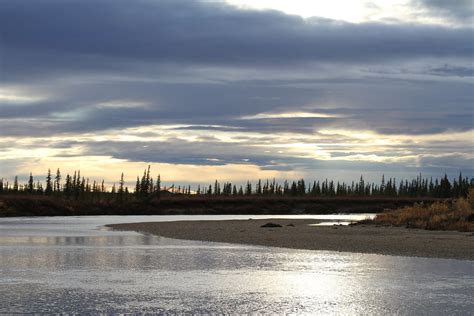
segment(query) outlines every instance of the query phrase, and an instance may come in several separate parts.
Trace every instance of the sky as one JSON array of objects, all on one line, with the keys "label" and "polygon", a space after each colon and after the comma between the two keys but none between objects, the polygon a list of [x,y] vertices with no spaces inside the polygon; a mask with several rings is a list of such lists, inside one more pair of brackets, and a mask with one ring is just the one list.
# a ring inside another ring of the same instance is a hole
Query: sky
[{"label": "sky", "polygon": [[175,0],[87,0],[75,1],[53,0],[0,0],[0,178],[12,179],[16,174],[23,180],[32,172],[41,179],[49,169],[72,173],[79,168],[90,179],[105,179],[108,184],[118,181],[122,171],[130,185],[149,163],[154,174],[160,173],[164,183],[207,184],[216,180],[240,183],[261,178],[291,179],[304,178],[308,180],[329,178],[349,182],[364,175],[367,180],[378,181],[382,175],[399,178],[412,178],[421,173],[427,176],[474,175],[474,77],[473,5],[471,1],[455,0],[304,1],[260,0],[197,1]]}]

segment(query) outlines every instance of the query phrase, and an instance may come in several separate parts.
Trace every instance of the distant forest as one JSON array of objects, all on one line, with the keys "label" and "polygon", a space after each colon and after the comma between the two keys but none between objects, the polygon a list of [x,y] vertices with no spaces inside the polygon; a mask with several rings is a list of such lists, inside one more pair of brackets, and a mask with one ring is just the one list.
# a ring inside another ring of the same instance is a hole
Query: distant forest
[{"label": "distant forest", "polygon": [[160,174],[155,179],[151,175],[150,165],[147,167],[141,177],[137,177],[135,187],[132,192],[125,184],[123,172],[117,185],[107,188],[103,180],[98,182],[82,176],[80,171],[75,171],[73,175],[67,174],[64,178],[59,169],[53,175],[49,169],[47,175],[42,181],[37,180],[30,172],[28,183],[19,183],[17,176],[12,184],[0,178],[0,194],[43,195],[75,200],[99,201],[104,200],[111,200],[120,202],[134,200],[159,199],[163,196],[198,196],[202,197],[253,196],[284,196],[343,197],[359,196],[366,197],[418,197],[451,198],[464,197],[468,194],[469,188],[474,188],[474,178],[469,179],[460,174],[458,178],[450,181],[446,175],[440,179],[424,178],[420,175],[411,181],[405,180],[398,181],[393,178],[386,179],[383,175],[379,184],[366,182],[361,175],[359,181],[348,184],[326,179],[322,181],[305,182],[304,178],[296,181],[279,183],[274,180],[259,180],[254,183],[247,181],[246,185],[236,185],[229,182],[221,183],[217,181],[207,186],[198,185],[193,191],[190,186],[162,186]]}]

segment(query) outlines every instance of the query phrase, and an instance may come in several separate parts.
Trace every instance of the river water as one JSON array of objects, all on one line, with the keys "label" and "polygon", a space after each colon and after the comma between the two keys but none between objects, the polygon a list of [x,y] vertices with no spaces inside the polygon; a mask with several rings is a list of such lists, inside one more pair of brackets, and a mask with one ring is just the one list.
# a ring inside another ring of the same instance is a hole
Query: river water
[{"label": "river water", "polygon": [[[104,229],[104,224],[151,221],[268,218],[272,216],[93,216],[79,217],[0,218],[0,313],[115,313],[136,312],[199,313],[247,313],[366,314],[474,314],[474,261],[418,258],[323,251],[296,250],[255,246],[177,240],[130,232],[117,232]],[[343,216],[290,216],[296,218],[310,218],[347,221],[362,219],[365,215]]]}]

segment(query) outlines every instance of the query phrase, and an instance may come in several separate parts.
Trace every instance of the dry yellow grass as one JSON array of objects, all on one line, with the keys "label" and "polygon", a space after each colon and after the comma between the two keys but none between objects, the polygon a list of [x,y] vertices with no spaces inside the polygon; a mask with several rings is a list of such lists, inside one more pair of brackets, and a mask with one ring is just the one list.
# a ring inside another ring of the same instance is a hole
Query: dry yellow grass
[{"label": "dry yellow grass", "polygon": [[474,190],[471,189],[466,199],[462,198],[453,201],[437,202],[429,205],[419,204],[409,207],[405,207],[400,209],[387,211],[378,215],[372,222],[378,224],[384,225],[403,226],[411,228],[420,228],[432,230],[449,230],[474,232]]},{"label": "dry yellow grass", "polygon": [[474,208],[474,189],[470,189],[467,196],[467,202],[470,204],[471,208]]}]

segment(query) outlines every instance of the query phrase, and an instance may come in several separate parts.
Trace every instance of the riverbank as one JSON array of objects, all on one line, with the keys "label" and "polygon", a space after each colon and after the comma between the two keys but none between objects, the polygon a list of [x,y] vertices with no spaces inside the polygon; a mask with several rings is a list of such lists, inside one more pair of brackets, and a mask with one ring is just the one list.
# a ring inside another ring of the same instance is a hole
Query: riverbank
[{"label": "riverbank", "polygon": [[77,200],[51,196],[19,195],[5,195],[0,197],[0,217],[35,216],[125,215],[219,215],[270,214],[274,215],[291,214],[323,214],[346,213],[379,213],[386,209],[395,209],[405,206],[412,205],[416,202],[429,204],[441,200],[433,198],[372,197],[319,197],[265,196],[244,196],[240,197],[226,196],[167,196],[160,199],[148,199],[144,200],[136,199],[121,202],[113,199],[101,200]]},{"label": "riverbank", "polygon": [[[267,220],[194,221],[166,222],[155,222],[107,225],[116,230],[129,230],[157,235],[169,238],[266,246],[314,250],[323,250],[405,256],[444,258],[474,260],[474,235],[470,233],[441,231],[436,231],[367,225],[335,226],[309,226],[320,221],[307,219],[301,220],[289,219]],[[260,227],[269,222],[277,224],[282,227],[268,228]]]}]

